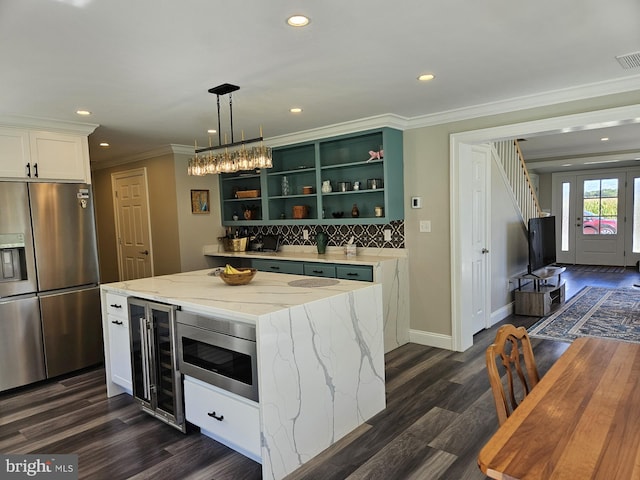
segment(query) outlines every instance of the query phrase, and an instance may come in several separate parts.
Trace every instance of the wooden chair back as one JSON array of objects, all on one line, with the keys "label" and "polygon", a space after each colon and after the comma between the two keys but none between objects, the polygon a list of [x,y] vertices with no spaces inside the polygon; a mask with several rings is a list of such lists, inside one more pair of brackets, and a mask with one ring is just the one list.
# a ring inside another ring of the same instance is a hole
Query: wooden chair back
[{"label": "wooden chair back", "polygon": [[[486,349],[486,364],[499,422],[501,426],[513,411],[539,381],[539,377],[529,337],[524,327],[516,327],[510,323],[500,327],[497,332],[494,343]],[[499,360],[505,370],[507,383],[508,397],[499,372],[497,363]],[[523,369],[521,358],[523,358],[526,370],[526,375]],[[516,377],[520,382],[518,386],[514,385]]]}]

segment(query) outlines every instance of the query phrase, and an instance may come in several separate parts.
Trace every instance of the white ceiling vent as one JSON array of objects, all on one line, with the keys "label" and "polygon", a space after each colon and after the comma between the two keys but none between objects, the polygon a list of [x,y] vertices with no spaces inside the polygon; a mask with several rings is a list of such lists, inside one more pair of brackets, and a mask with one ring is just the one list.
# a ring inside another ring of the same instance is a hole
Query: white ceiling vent
[{"label": "white ceiling vent", "polygon": [[631,53],[623,55],[617,56],[616,58],[620,64],[624,69],[640,68],[640,52],[634,52],[636,53]]}]

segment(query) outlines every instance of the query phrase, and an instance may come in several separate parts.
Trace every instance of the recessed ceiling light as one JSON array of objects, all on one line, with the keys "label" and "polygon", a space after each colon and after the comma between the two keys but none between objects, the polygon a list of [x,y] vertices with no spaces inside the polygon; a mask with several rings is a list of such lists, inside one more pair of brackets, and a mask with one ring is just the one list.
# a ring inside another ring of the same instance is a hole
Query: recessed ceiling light
[{"label": "recessed ceiling light", "polygon": [[422,74],[417,77],[417,79],[420,81],[429,81],[434,79],[436,77],[432,74]]},{"label": "recessed ceiling light", "polygon": [[214,129],[208,129],[207,132],[209,134],[214,134],[218,132]]},{"label": "recessed ceiling light", "polygon": [[604,142],[609,141],[609,137],[602,137],[600,140]]},{"label": "recessed ceiling light", "polygon": [[110,146],[110,144],[106,142],[102,142],[98,145],[101,147],[106,148]]},{"label": "recessed ceiling light", "polygon": [[291,15],[287,20],[287,24],[293,27],[303,27],[309,24],[311,20],[307,17],[303,15]]},{"label": "recessed ceiling light", "polygon": [[78,110],[77,109],[76,114],[80,115],[85,116],[91,115],[91,112],[87,110]]},{"label": "recessed ceiling light", "polygon": [[302,108],[296,107],[292,108],[290,110],[291,113],[300,113],[302,112]]}]

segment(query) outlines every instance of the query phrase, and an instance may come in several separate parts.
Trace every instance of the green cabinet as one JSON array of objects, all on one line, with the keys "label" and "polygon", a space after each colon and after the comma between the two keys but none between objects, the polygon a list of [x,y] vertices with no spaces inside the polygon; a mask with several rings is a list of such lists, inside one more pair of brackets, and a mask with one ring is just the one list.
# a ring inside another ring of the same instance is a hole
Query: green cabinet
[{"label": "green cabinet", "polygon": [[286,260],[251,259],[250,266],[260,271],[322,277],[373,282],[373,267],[366,265],[337,264],[326,262],[309,262]]},{"label": "green cabinet", "polygon": [[[381,128],[373,130],[281,147],[273,148],[273,168],[256,171],[220,175],[220,185],[222,220],[224,226],[296,224],[312,223],[319,224],[361,224],[384,223],[404,219],[403,194],[403,167],[402,132],[391,128]],[[353,215],[354,207],[357,207],[357,215]],[[327,191],[327,184],[332,187]]]}]

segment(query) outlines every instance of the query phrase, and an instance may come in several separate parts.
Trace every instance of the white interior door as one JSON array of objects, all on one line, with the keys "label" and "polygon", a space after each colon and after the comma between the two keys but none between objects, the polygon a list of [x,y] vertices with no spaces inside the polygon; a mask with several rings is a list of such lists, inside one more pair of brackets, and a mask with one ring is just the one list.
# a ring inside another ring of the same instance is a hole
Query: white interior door
[{"label": "white interior door", "polygon": [[489,295],[490,273],[489,250],[490,240],[487,226],[490,225],[488,207],[488,194],[490,186],[491,151],[489,145],[472,146],[472,178],[470,219],[471,227],[472,257],[471,271],[472,279],[472,318],[473,334],[489,326],[490,318],[490,299]]},{"label": "white interior door", "polygon": [[153,260],[148,202],[146,169],[144,168],[112,174],[112,182],[118,251],[120,281],[123,281],[153,276]]},{"label": "white interior door", "polygon": [[624,250],[625,245],[624,236],[625,184],[626,176],[624,172],[614,173],[599,173],[578,175],[576,179],[576,263],[590,265],[625,265]]}]

